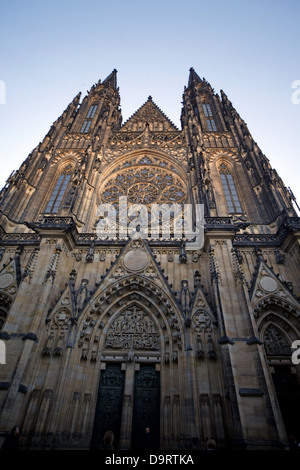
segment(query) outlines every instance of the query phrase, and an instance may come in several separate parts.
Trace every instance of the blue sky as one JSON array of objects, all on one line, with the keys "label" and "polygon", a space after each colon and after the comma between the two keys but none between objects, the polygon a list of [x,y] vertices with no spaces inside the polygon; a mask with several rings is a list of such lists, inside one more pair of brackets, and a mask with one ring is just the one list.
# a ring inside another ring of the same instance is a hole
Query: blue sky
[{"label": "blue sky", "polygon": [[168,117],[179,127],[183,89],[188,81],[189,70],[192,66],[200,76],[206,78],[218,94],[223,89],[241,116],[246,122],[256,142],[287,185],[291,187],[300,205],[299,164],[300,158],[299,139],[300,103],[293,102],[293,82],[300,79],[300,26],[300,0],[226,0],[180,0],[116,0],[112,1],[94,0],[54,0],[50,1],[24,0],[2,0],[0,4],[0,83],[5,84],[5,103],[0,104],[0,188],[4,185],[9,174],[18,168],[32,150],[43,138],[52,124],[79,91],[85,95],[87,90],[100,79],[106,78],[113,69],[117,69],[123,119],[127,120],[150,96]]}]

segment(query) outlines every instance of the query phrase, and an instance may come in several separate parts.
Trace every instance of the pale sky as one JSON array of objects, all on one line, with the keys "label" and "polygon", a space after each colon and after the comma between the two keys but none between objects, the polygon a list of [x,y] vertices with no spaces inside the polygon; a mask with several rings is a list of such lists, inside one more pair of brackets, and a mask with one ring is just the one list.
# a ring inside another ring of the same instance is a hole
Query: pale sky
[{"label": "pale sky", "polygon": [[245,120],[254,139],[288,187],[292,188],[300,206],[299,160],[300,91],[291,87],[296,84],[300,90],[300,26],[300,0],[184,0],[116,0],[112,1],[94,0],[0,0],[0,185],[1,189],[12,171],[17,169],[43,138],[53,123],[79,91],[84,95],[99,79],[104,80],[116,67],[123,119],[127,120],[151,95],[154,101],[179,129],[183,90],[188,82],[189,68],[193,67],[201,78],[205,78],[218,94],[223,89],[240,115]]}]

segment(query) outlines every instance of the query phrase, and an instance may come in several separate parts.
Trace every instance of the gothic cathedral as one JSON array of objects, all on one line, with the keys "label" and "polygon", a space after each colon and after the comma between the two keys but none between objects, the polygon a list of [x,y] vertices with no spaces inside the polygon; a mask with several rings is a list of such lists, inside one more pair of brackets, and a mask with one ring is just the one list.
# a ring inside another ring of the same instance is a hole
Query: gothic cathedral
[{"label": "gothic cathedral", "polygon": [[[5,354],[5,364],[0,364],[0,439],[16,424],[21,428],[20,446],[25,449],[100,449],[105,431],[113,430],[117,449],[144,449],[145,428],[150,427],[154,449],[204,449],[208,439],[214,439],[218,449],[288,449],[290,434],[299,438],[298,417],[300,412],[299,361],[293,347],[300,338],[300,301],[299,264],[300,220],[293,206],[293,197],[254,140],[247,126],[223,91],[217,94],[206,80],[190,69],[188,83],[184,89],[181,116],[181,129],[177,128],[150,97],[125,123],[122,119],[116,69],[103,81],[96,83],[83,98],[78,94],[17,171],[12,173],[0,194],[0,338]],[[172,209],[189,207],[193,226],[197,227],[197,207],[203,208],[202,242],[198,245],[181,230],[185,220]],[[156,231],[149,231],[152,206],[169,209],[170,231],[163,231],[163,211],[158,211]]]}]

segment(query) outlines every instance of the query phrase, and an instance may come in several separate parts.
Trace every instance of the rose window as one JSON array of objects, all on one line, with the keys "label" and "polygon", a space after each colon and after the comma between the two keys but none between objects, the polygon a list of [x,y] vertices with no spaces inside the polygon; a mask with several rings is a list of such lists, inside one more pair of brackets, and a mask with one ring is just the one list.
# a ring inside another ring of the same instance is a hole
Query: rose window
[{"label": "rose window", "polygon": [[146,167],[136,166],[138,167],[128,169],[120,170],[106,182],[101,194],[101,200],[105,203],[117,204],[119,196],[126,196],[130,204],[140,204],[149,205],[153,203],[161,204],[166,203],[176,203],[180,204],[185,202],[186,194],[186,185],[178,174],[170,170],[159,167]]},{"label": "rose window", "polygon": [[128,200],[133,203],[142,204],[146,204],[144,205],[150,204],[156,201],[158,194],[158,190],[153,184],[149,183],[137,183],[130,187],[128,191]]}]

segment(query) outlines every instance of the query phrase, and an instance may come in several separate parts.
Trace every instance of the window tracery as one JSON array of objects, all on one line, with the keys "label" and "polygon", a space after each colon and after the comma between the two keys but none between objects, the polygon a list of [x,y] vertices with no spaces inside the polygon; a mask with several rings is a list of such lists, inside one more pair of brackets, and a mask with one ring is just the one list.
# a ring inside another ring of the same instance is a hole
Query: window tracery
[{"label": "window tracery", "polygon": [[101,195],[104,202],[111,203],[115,203],[120,196],[127,196],[129,202],[148,205],[154,203],[183,203],[186,196],[186,189],[182,179],[175,174],[161,168],[152,168],[140,167],[136,169],[126,169],[119,172],[108,181],[104,187]]},{"label": "window tracery", "polygon": [[219,171],[222,183],[227,204],[229,213],[241,213],[242,209],[237,192],[236,188],[230,168],[224,163],[222,163],[219,168]]},{"label": "window tracery", "polygon": [[282,333],[276,326],[270,324],[267,328],[264,335],[264,342],[267,355],[271,355],[290,356],[291,354],[291,349],[286,337]]},{"label": "window tracery", "polygon": [[62,200],[66,192],[69,183],[71,178],[72,166],[69,164],[64,168],[59,177],[50,198],[45,212],[48,213],[57,213],[61,205]]}]

